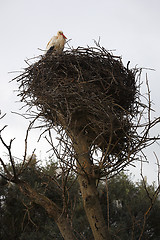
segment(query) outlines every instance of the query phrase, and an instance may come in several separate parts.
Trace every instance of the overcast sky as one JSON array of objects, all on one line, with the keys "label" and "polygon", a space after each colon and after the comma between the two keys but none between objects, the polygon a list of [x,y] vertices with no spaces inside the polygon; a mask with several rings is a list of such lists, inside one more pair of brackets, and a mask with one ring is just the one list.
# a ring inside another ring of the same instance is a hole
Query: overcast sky
[{"label": "overcast sky", "polygon": [[[8,127],[3,134],[7,141],[11,138],[17,137],[13,145],[13,154],[21,158],[23,154],[25,131],[29,122],[21,117],[10,112],[20,112],[19,110],[22,105],[18,102],[19,98],[16,95],[17,84],[15,82],[9,83],[10,80],[17,75],[9,72],[15,71],[21,71],[26,65],[24,61],[25,60],[43,53],[38,48],[45,49],[47,43],[54,34],[55,36],[58,30],[62,30],[68,39],[72,39],[69,44],[74,47],[81,46],[94,46],[93,39],[98,40],[100,36],[102,46],[109,50],[116,49],[115,54],[121,55],[125,66],[129,60],[131,68],[135,66],[155,69],[155,71],[147,71],[152,99],[155,105],[153,107],[156,112],[156,116],[160,116],[160,93],[159,95],[160,87],[160,0],[98,0],[83,0],[79,1],[71,0],[64,1],[44,0],[0,0],[0,28],[1,32],[0,37],[0,79],[1,83],[0,92],[0,108],[3,113],[7,113],[6,117],[0,122],[0,128],[7,124]],[[149,182],[157,179],[157,173],[156,162],[153,151],[156,151],[160,159],[160,152],[157,145],[149,150],[147,154],[151,164],[144,166],[144,173],[147,177]],[[37,145],[37,133],[31,133],[29,151],[30,155],[33,148],[37,147],[37,156],[43,158],[45,155],[42,148],[43,144],[43,139],[40,145]],[[138,163],[137,168],[129,168],[136,176],[136,178],[140,178],[140,169]],[[4,159],[5,151],[0,144],[0,156]],[[160,132],[160,125],[156,129],[156,133]],[[146,72],[144,70],[144,77]]]}]

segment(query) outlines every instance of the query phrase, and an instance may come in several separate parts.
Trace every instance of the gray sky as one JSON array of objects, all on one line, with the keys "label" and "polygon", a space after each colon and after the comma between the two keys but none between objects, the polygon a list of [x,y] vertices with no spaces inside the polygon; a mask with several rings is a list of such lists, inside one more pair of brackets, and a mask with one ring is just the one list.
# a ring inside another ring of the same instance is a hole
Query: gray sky
[{"label": "gray sky", "polygon": [[[160,116],[160,109],[159,105],[160,99],[160,37],[160,0],[109,0],[84,0],[80,1],[70,0],[66,1],[42,0],[0,0],[0,28],[1,32],[0,43],[1,48],[0,51],[0,78],[1,82],[0,93],[0,108],[3,113],[7,113],[7,116],[0,123],[0,129],[7,123],[8,127],[3,134],[7,140],[16,137],[13,147],[13,154],[19,157],[23,156],[25,130],[29,123],[21,117],[10,112],[12,111],[19,112],[21,104],[17,102],[19,100],[16,95],[17,84],[14,82],[8,83],[16,74],[10,74],[7,72],[22,70],[26,65],[24,60],[42,54],[37,48],[45,49],[47,43],[53,35],[56,35],[57,31],[62,30],[68,39],[72,39],[70,45],[74,47],[81,46],[94,46],[93,39],[97,40],[101,37],[101,45],[110,50],[116,49],[115,55],[121,55],[125,66],[130,59],[131,63],[130,66],[133,67],[137,64],[139,67],[152,68],[157,71],[147,71],[148,75],[152,99],[155,105],[153,107],[156,111],[156,116]],[[151,164],[144,166],[144,173],[150,182],[156,179],[157,174],[156,161],[152,151],[156,151],[160,159],[160,151],[157,145],[148,150],[147,155]],[[44,144],[43,139],[39,146],[37,143],[37,133],[33,132],[30,136],[30,143],[28,155],[37,146],[37,157],[45,157],[42,148]],[[140,178],[139,174],[140,170],[138,164],[137,168],[130,167],[132,173],[136,175],[136,178]],[[0,153],[3,158],[5,150],[4,150],[0,144]],[[160,126],[157,126],[155,133],[160,132]],[[145,82],[145,76],[146,72],[145,70],[143,76]],[[143,92],[146,87],[142,86]]]}]

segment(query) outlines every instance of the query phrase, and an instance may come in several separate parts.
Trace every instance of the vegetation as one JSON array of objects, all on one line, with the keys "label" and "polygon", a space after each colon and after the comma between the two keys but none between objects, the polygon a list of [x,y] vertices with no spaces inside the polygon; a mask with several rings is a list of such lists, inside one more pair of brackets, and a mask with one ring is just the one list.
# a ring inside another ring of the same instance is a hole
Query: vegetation
[{"label": "vegetation", "polygon": [[[159,203],[156,199],[159,192],[159,185],[157,189],[152,186],[147,186],[144,180],[139,184],[134,184],[122,172],[127,165],[136,160],[147,160],[142,150],[159,140],[159,136],[151,136],[150,131],[160,122],[160,118],[151,119],[151,103],[149,85],[146,77],[147,94],[142,98],[140,91],[141,81],[140,83],[141,69],[129,69],[129,61],[126,67],[122,64],[122,57],[115,56],[97,43],[96,47],[69,49],[60,54],[55,52],[39,56],[38,61],[28,64],[27,68],[16,79],[19,85],[18,95],[27,108],[26,117],[30,119],[30,124],[26,132],[24,156],[17,165],[12,153],[12,139],[8,145],[2,135],[5,126],[0,131],[0,141],[8,151],[10,166],[5,165],[4,160],[0,158],[0,162],[2,166],[1,177],[3,187],[2,188],[1,202],[3,227],[2,234],[8,234],[7,239],[28,239],[62,239],[68,240],[83,239],[107,240],[116,239],[155,239],[159,233],[156,224],[152,224],[152,212],[158,213]],[[46,140],[50,147],[51,156],[56,162],[49,161],[46,167],[38,168],[34,153],[27,159],[27,144],[29,131],[34,127],[41,128]],[[10,218],[10,225],[11,231],[8,231],[5,218]],[[56,132],[58,144],[53,140]]]},{"label": "vegetation", "polygon": [[[48,215],[44,208],[30,200],[27,196],[20,192],[17,184],[9,183],[2,178],[1,177],[0,186],[0,197],[1,201],[0,210],[1,214],[0,219],[1,224],[0,235],[1,240],[30,240],[43,239],[47,240],[56,239],[63,239],[63,238],[53,218]],[[125,240],[132,239],[139,239],[143,227],[145,214],[151,206],[150,197],[152,200],[155,193],[155,189],[154,185],[149,185],[142,181],[137,183],[133,183],[130,178],[122,172],[122,173],[108,180],[109,206],[109,230],[113,240],[121,239]],[[50,161],[47,166],[40,169],[37,165],[32,165],[26,169],[21,178],[22,181],[27,181],[33,189],[44,194],[47,197],[61,207],[63,200],[61,190],[57,188],[57,184],[53,180],[56,175],[57,179],[56,164]],[[74,176],[69,176],[67,186],[73,185],[72,186],[69,191],[70,199],[68,206],[69,219],[75,234],[75,239],[83,239],[92,240],[93,238],[92,233],[83,208],[80,189],[79,189],[77,180]],[[151,212],[147,216],[143,237],[140,239],[151,239],[158,240],[160,236],[160,231],[159,227],[160,217],[159,213],[160,209],[160,201],[156,200]],[[108,220],[106,184],[102,183],[98,187],[99,197],[106,223]],[[62,180],[60,176],[57,181],[60,185]],[[18,164],[17,169],[21,167]]]}]

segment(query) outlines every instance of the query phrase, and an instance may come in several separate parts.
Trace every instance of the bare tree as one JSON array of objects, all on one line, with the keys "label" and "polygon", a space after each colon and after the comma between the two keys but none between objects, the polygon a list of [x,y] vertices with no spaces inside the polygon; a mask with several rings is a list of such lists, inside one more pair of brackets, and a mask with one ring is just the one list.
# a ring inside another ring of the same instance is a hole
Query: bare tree
[{"label": "bare tree", "polygon": [[[123,170],[128,164],[137,159],[137,154],[141,152],[145,148],[160,138],[157,137],[149,137],[150,130],[160,121],[159,118],[151,120],[151,104],[149,88],[148,89],[148,101],[146,105],[141,101],[140,86],[140,81],[141,69],[131,69],[123,66],[121,58],[113,55],[105,49],[99,46],[92,48],[84,48],[70,49],[60,54],[48,54],[40,57],[40,59],[34,63],[29,65],[21,75],[16,78],[19,84],[19,95],[29,108],[37,106],[37,114],[36,118],[41,118],[48,130],[48,135],[46,138],[64,171],[69,168],[77,174],[83,201],[85,211],[95,239],[99,240],[106,239],[110,239],[109,232],[104,219],[98,196],[97,186],[97,182],[103,179],[109,178]],[[69,236],[64,234],[64,229],[70,233],[70,227],[64,226],[63,215],[50,201],[31,190],[27,184],[24,188],[30,198],[38,203],[43,205],[48,212],[53,206],[53,215],[58,212],[58,216],[54,217],[61,232],[65,239],[73,239],[73,235]],[[51,132],[51,128],[55,130],[59,136],[59,146],[54,146]],[[14,164],[12,163],[14,179],[18,176],[14,170]],[[144,117],[147,110],[147,119],[144,123]],[[11,143],[7,148],[10,152]],[[6,167],[1,159],[4,168]],[[60,225],[59,220],[62,219]]]},{"label": "bare tree", "polygon": [[[2,132],[4,129],[3,127],[0,132],[0,140],[8,152],[9,158],[11,164],[11,168],[9,170],[8,167],[4,162],[2,158],[0,158],[0,162],[3,167],[4,171],[3,174],[1,171],[0,176],[9,182],[16,183],[19,188],[20,191],[30,199],[30,201],[40,205],[41,206],[45,209],[49,216],[54,218],[54,220],[58,227],[64,239],[67,239],[72,240],[77,239],[75,235],[72,227],[70,221],[67,216],[67,210],[66,212],[67,206],[63,203],[63,208],[60,207],[54,202],[45,195],[45,193],[43,194],[34,189],[30,184],[22,179],[23,174],[30,165],[31,164],[35,161],[35,156],[34,152],[30,157],[24,156],[24,158],[21,164],[21,167],[17,169],[15,161],[11,151],[13,139],[12,139],[8,145],[7,144],[4,140],[2,136]],[[64,203],[66,202],[66,195],[64,195],[64,190],[67,194],[66,179],[69,174],[70,169],[65,169],[65,171],[61,175],[63,178],[62,185],[59,185],[59,184],[55,177],[53,177],[53,175],[51,180],[49,176],[48,182],[49,181],[53,180],[55,184],[61,189],[61,193],[62,197]],[[25,142],[26,144],[25,149],[25,153],[26,153],[28,134],[29,127],[27,131]],[[68,203],[69,201],[71,199],[68,199]]]}]

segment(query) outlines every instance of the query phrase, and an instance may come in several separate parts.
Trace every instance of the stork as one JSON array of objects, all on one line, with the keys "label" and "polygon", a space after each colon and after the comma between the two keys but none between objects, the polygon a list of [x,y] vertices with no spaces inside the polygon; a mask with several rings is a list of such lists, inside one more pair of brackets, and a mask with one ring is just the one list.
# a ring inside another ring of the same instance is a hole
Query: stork
[{"label": "stork", "polygon": [[65,43],[67,38],[65,36],[62,31],[58,31],[57,36],[53,36],[48,43],[46,47],[46,52],[50,51],[54,51],[62,53],[61,52],[63,51]]}]

